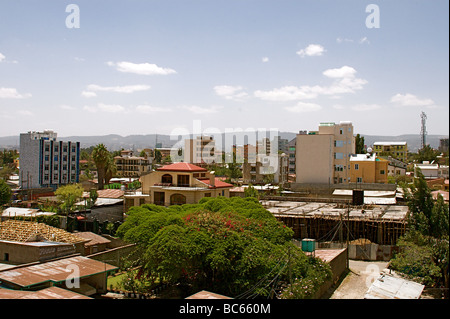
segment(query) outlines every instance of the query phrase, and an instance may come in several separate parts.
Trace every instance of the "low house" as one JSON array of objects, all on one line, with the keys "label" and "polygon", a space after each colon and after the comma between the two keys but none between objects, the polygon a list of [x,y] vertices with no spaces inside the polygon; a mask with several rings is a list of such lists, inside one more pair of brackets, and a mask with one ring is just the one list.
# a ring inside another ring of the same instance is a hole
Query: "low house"
[{"label": "low house", "polygon": [[388,177],[388,165],[389,161],[379,157],[375,154],[355,154],[350,157],[350,183],[388,183],[387,175]]},{"label": "low house", "polygon": [[41,223],[26,221],[18,221],[10,219],[0,223],[0,260],[11,263],[22,263],[39,262],[72,254],[84,252],[84,245],[88,240],[82,238],[58,228]]},{"label": "low house", "polygon": [[96,253],[104,251],[107,249],[107,245],[112,242],[111,241],[104,237],[91,232],[75,232],[77,233],[73,233],[78,237],[88,240],[84,245],[85,250],[84,251],[83,255],[87,256]]},{"label": "low house", "polygon": [[166,206],[197,203],[202,197],[217,197],[219,196],[230,197],[229,191],[234,186],[215,177],[214,173],[203,168],[189,163],[182,162],[163,166],[148,174],[140,177],[142,188],[142,193],[149,195],[148,199],[150,203]]}]

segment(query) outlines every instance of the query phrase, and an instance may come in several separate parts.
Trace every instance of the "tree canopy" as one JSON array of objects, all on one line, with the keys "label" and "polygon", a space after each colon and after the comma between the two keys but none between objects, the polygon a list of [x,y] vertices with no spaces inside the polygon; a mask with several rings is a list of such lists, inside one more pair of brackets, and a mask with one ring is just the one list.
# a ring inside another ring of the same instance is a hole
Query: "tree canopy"
[{"label": "tree canopy", "polygon": [[75,205],[80,198],[82,197],[83,193],[83,188],[78,184],[67,184],[69,185],[60,186],[55,192],[55,194],[60,201],[62,202],[60,207],[65,213],[70,212],[74,210]]},{"label": "tree canopy", "polygon": [[221,198],[203,198],[198,204],[164,207],[146,204],[139,207],[133,207],[129,210],[126,220],[115,233],[127,241],[137,243],[142,250],[142,257],[139,263],[140,269],[138,276],[151,280],[162,279],[170,283],[181,283],[188,294],[205,289],[235,297],[269,296],[275,293],[281,296],[283,287],[289,287],[290,273],[294,284],[310,276],[319,278],[311,290],[315,291],[331,273],[328,265],[317,259],[307,256],[298,248],[291,243],[293,231],[281,223],[254,198]]},{"label": "tree canopy", "polygon": [[11,198],[11,190],[10,188],[3,179],[0,179],[0,206],[9,202]]},{"label": "tree canopy", "polygon": [[422,174],[419,169],[418,175],[410,189],[405,188],[405,197],[408,203],[410,214],[409,222],[410,228],[408,232],[397,243],[400,248],[400,252],[391,260],[391,267],[411,278],[431,287],[443,287],[448,289],[449,284],[449,207],[440,194],[436,201],[432,197],[431,192]]}]

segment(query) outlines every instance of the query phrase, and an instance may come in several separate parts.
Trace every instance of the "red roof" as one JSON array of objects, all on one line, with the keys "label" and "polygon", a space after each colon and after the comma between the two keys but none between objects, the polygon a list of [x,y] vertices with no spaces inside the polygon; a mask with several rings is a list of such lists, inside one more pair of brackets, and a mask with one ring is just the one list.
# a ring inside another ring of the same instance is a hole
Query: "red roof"
[{"label": "red roof", "polygon": [[171,165],[166,165],[162,167],[157,169],[157,171],[170,171],[189,172],[204,172],[208,171],[206,169],[189,163],[183,162],[178,162],[180,163],[169,164]]},{"label": "red roof", "polygon": [[221,179],[216,177],[215,180],[215,186],[210,185],[210,181],[209,179],[200,179],[198,180],[208,185],[212,188],[215,187],[215,188],[219,188],[234,187],[234,185],[221,181]]}]

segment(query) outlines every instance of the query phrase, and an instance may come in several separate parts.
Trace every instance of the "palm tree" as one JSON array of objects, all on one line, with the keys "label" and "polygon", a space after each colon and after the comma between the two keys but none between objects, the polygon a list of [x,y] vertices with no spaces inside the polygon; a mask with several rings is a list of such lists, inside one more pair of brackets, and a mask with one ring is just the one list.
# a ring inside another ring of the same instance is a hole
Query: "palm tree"
[{"label": "palm tree", "polygon": [[109,160],[111,156],[109,152],[106,147],[102,144],[98,144],[93,150],[92,155],[92,157],[94,161],[97,168],[98,178],[98,189],[101,190],[104,188],[104,181]]},{"label": "palm tree", "polygon": [[105,171],[105,184],[109,184],[110,179],[117,173],[117,167],[112,156],[109,156],[108,160],[106,164]]}]

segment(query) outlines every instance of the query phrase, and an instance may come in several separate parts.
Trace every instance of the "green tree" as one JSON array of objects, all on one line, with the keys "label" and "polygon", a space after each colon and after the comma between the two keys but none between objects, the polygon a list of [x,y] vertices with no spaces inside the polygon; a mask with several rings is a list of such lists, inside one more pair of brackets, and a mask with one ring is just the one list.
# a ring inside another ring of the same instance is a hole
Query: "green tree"
[{"label": "green tree", "polygon": [[248,197],[259,198],[259,194],[257,190],[254,188],[252,184],[249,184],[244,190],[244,197]]},{"label": "green tree", "polygon": [[0,205],[8,204],[11,198],[11,190],[4,180],[0,179]]},{"label": "green tree", "polygon": [[160,151],[157,149],[155,149],[155,161],[157,164],[161,164],[162,159],[162,155]]},{"label": "green tree", "polygon": [[82,198],[83,192],[83,187],[79,184],[70,184],[61,186],[55,191],[55,195],[56,195],[58,200],[62,202],[60,206],[63,212],[68,213],[73,211],[77,202]]},{"label": "green tree", "polygon": [[360,134],[356,134],[355,139],[355,153],[358,154],[364,154],[367,152],[365,148],[365,141],[363,136],[360,136]]},{"label": "green tree", "polygon": [[[231,296],[270,296],[273,290],[277,290],[289,282],[289,268],[294,278],[304,278],[313,274],[317,276],[319,272],[314,273],[308,257],[299,249],[290,243],[294,231],[281,223],[254,198],[225,198],[203,198],[198,204],[177,206],[172,206],[168,208],[146,204],[139,207],[133,207],[128,211],[126,220],[117,230],[116,235],[128,241],[136,243],[145,251],[139,265],[144,277],[155,278],[171,283],[180,283],[190,293],[203,289],[211,290]],[[325,265],[323,271],[330,275],[329,266]],[[279,280],[272,280],[277,273]]]},{"label": "green tree", "polygon": [[406,198],[410,212],[410,218],[409,220],[410,228],[406,234],[399,240],[398,245],[401,251],[391,260],[391,266],[393,269],[403,273],[409,277],[422,282],[428,286],[449,288],[449,211],[448,204],[444,202],[442,196],[438,196],[437,200],[433,200],[431,192],[426,183],[424,176],[419,170],[410,191],[404,187]]},{"label": "green tree", "polygon": [[99,145],[95,146],[92,152],[92,157],[95,163],[97,170],[98,176],[97,174],[98,180],[98,189],[102,190],[103,188],[104,190],[104,183],[106,172],[110,158],[110,154],[106,147],[102,144],[97,144]]}]

